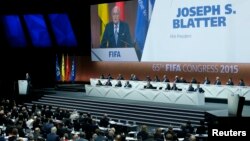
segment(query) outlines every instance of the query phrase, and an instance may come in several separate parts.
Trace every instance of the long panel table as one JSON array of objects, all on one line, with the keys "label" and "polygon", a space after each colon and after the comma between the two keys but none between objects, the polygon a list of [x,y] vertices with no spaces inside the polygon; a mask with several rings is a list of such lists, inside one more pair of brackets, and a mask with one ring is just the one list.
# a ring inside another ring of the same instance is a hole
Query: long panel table
[{"label": "long panel table", "polygon": [[[218,85],[205,85],[201,84],[200,86],[205,90],[205,94],[204,92],[205,98],[228,99],[228,95],[237,94],[239,94],[239,96],[244,96],[246,101],[250,101],[250,87],[248,86],[236,86]],[[130,81],[130,83],[132,86],[132,88],[141,89],[145,86],[147,82],[145,81]],[[164,82],[151,82],[152,85],[158,89],[161,87],[165,88],[166,87],[166,83]],[[100,81],[104,84],[107,80],[108,79],[101,79],[91,78],[90,81],[91,86],[95,86],[97,82],[97,80],[102,80]],[[181,91],[186,91],[188,87],[189,84],[187,83],[177,83],[177,87],[181,89],[183,90]],[[112,87],[114,87],[118,80],[114,80],[111,80],[112,85],[113,83]],[[123,87],[126,81],[127,80],[121,80]],[[196,84],[193,84],[193,87],[196,88]],[[168,83],[172,86],[172,82]]]},{"label": "long panel table", "polygon": [[97,86],[85,85],[86,93],[87,96],[92,96],[109,98],[126,99],[131,100],[135,100],[151,102],[173,103],[176,104],[197,105],[204,105],[205,103],[205,99],[204,94],[194,92],[174,91],[161,90],[153,89],[147,89],[127,88],[120,87],[102,86]]}]

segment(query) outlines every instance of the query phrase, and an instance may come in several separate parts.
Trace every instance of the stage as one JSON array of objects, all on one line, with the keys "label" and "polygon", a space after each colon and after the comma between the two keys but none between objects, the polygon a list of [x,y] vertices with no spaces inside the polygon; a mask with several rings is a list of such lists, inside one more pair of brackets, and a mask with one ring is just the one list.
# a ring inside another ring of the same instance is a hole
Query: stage
[{"label": "stage", "polygon": [[[217,116],[227,116],[228,110],[227,111],[228,106],[227,103],[219,103],[209,102],[205,102],[205,105],[200,106],[202,105],[197,106],[193,105],[172,104],[166,103],[159,103],[155,102],[149,103],[151,102],[145,102],[134,100],[125,100],[110,98],[102,98],[87,96],[86,97],[85,92],[73,92],[67,91],[53,90],[48,91],[50,92],[49,95],[64,97],[74,98],[79,99],[92,99],[99,100],[110,101],[120,103],[120,102],[122,103],[139,104],[154,106],[167,107],[178,108],[182,109],[199,110],[207,112],[213,114]],[[244,117],[250,117],[250,106],[248,105],[244,105],[242,113],[243,118]]]},{"label": "stage", "polygon": [[[84,85],[82,84],[76,85],[78,84],[70,85],[71,84],[53,88],[47,88],[34,90],[34,93],[30,94],[36,95],[36,91],[43,95],[39,98],[30,102],[24,103],[29,106],[33,104],[51,105],[54,109],[57,107],[73,110],[75,109],[81,112],[88,112],[92,114],[94,119],[100,119],[104,113],[107,113],[111,119],[118,122],[129,123],[136,123],[139,125],[145,124],[152,127],[162,127],[164,128],[170,126],[178,127],[188,121],[192,122],[194,126],[198,126],[200,120],[210,120],[215,118],[224,117],[228,117],[228,107],[227,103],[223,102],[207,102],[212,100],[206,100],[205,105],[192,105],[176,104],[153,102],[147,102],[143,101],[122,99],[110,98],[87,96],[85,92]],[[245,103],[242,113],[242,117],[250,117],[250,106]]]}]

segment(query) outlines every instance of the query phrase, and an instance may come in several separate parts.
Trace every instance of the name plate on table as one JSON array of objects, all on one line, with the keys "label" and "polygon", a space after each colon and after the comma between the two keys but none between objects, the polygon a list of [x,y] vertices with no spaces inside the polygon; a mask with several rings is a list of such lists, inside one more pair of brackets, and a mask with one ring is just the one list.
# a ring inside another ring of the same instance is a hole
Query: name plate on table
[{"label": "name plate on table", "polygon": [[92,48],[91,51],[91,55],[92,61],[130,61],[139,62],[138,56],[137,56],[135,48],[131,47],[127,47],[129,48]]}]

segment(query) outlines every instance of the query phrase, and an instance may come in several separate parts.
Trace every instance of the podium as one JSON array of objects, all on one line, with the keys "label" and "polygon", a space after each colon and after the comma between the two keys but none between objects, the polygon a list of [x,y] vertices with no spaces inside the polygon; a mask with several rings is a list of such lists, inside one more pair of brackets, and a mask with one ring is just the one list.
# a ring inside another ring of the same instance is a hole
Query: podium
[{"label": "podium", "polygon": [[124,48],[92,48],[91,51],[91,57],[92,61],[130,61],[139,62],[139,60],[136,51],[134,47],[128,47]]},{"label": "podium", "polygon": [[18,80],[18,86],[19,94],[22,95],[27,95],[28,91],[28,84],[27,80]]}]

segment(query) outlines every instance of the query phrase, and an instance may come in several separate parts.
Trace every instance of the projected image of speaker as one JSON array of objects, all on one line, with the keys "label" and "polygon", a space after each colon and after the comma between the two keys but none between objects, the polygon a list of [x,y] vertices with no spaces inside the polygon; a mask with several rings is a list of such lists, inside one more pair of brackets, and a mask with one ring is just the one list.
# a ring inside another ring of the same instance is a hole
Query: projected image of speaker
[{"label": "projected image of speaker", "polygon": [[27,95],[28,93],[28,81],[26,80],[18,80],[18,90],[20,95]]},{"label": "projected image of speaker", "polygon": [[240,117],[242,116],[242,112],[245,100],[245,97],[238,96],[240,95],[238,94],[230,94],[232,95],[228,95],[228,116],[233,117]]}]

